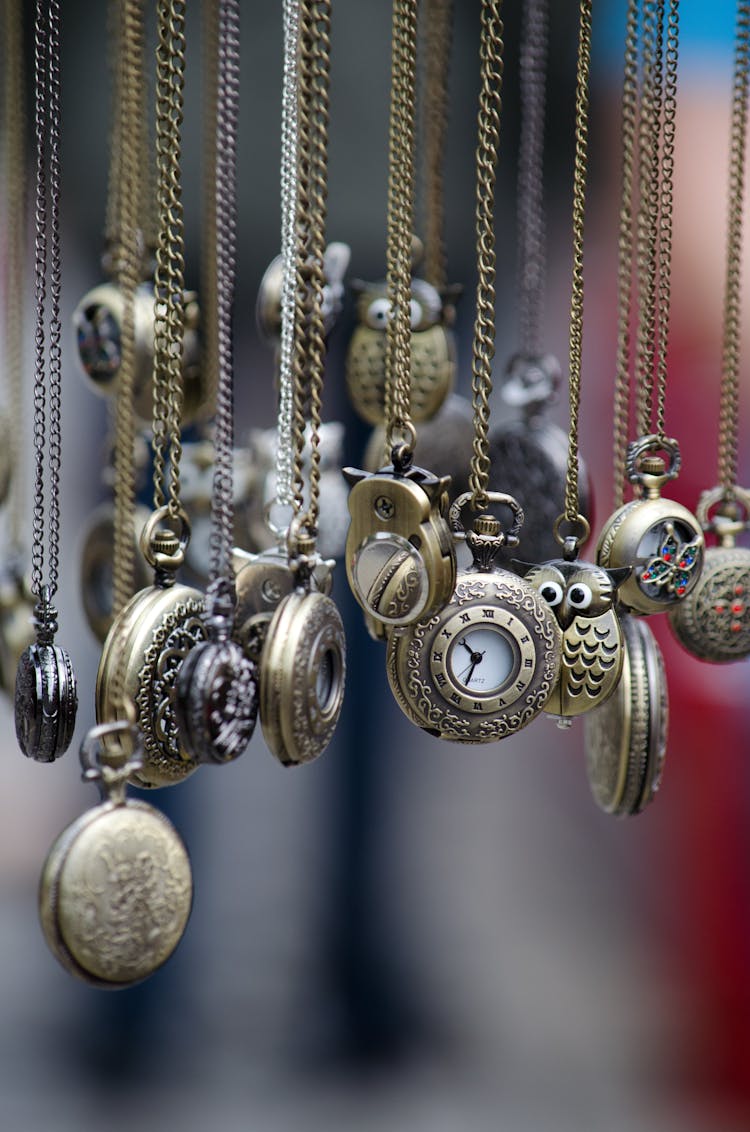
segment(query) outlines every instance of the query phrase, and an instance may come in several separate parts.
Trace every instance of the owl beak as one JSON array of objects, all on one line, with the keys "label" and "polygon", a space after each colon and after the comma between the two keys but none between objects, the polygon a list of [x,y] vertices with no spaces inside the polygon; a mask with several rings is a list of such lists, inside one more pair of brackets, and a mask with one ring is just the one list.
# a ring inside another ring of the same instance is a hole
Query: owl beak
[{"label": "owl beak", "polygon": [[562,629],[565,630],[569,627],[573,620],[576,612],[565,599],[564,599],[559,608],[558,617],[558,621]]}]

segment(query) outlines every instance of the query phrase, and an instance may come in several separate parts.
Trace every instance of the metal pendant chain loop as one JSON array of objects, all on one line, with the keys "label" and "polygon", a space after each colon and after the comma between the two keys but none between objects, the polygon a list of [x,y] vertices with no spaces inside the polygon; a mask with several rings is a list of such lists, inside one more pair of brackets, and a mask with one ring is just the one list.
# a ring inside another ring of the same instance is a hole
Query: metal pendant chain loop
[{"label": "metal pendant chain loop", "polygon": [[293,431],[294,409],[293,382],[293,361],[296,326],[295,292],[296,288],[295,261],[297,229],[298,185],[297,179],[299,142],[298,109],[299,0],[283,0],[283,25],[284,29],[281,139],[281,245],[282,267],[281,315],[276,464],[276,501],[280,506],[291,507],[293,499],[293,464],[294,454]]},{"label": "metal pendant chain loop", "polygon": [[201,49],[202,120],[201,251],[201,318],[202,340],[201,362],[205,383],[204,413],[208,420],[215,415],[218,378],[218,366],[217,253],[216,212],[214,205],[216,178],[216,147],[215,140],[218,69],[218,0],[207,0],[202,6]]},{"label": "metal pendant chain loop", "polygon": [[588,90],[591,49],[591,20],[592,0],[579,0],[579,35],[576,89],[574,182],[573,189],[573,261],[569,345],[569,392],[570,414],[568,456],[565,494],[564,517],[569,524],[579,524],[578,457],[578,436],[582,355],[584,282],[583,269],[585,198],[588,157]]},{"label": "metal pendant chain loop", "polygon": [[[666,45],[664,55],[664,83],[661,110],[662,125],[660,170],[661,174],[657,252],[656,368],[655,379],[656,391],[655,432],[662,443],[666,437],[665,426],[665,408],[670,317],[674,159],[676,124],[676,106],[679,16],[679,0],[670,0],[666,26]],[[660,18],[664,21],[664,11],[660,8]]]},{"label": "metal pendant chain loop", "polygon": [[391,449],[395,443],[405,444],[404,462],[408,463],[414,442],[414,429],[410,414],[411,388],[411,341],[410,308],[412,239],[414,218],[414,170],[417,24],[417,0],[393,0],[392,28],[387,215],[386,275],[389,316],[386,332],[384,417],[386,432],[386,448]]},{"label": "metal pendant chain loop", "polygon": [[738,0],[736,21],[729,182],[729,209],[724,300],[718,466],[718,478],[728,500],[732,497],[738,474],[738,447],[740,316],[742,226],[745,184],[744,179],[748,113],[748,93],[750,66],[750,3]]},{"label": "metal pendant chain loop", "polygon": [[[154,469],[154,504],[157,509],[164,505],[167,493],[169,513],[175,524],[180,520],[179,487],[179,468],[181,453],[180,430],[182,407],[181,359],[184,328],[184,232],[180,177],[185,57],[185,0],[160,0],[157,10],[158,29],[156,87],[156,144],[158,177],[157,196],[159,227],[155,279],[156,311],[155,327],[153,443]],[[169,481],[167,489],[166,474],[167,458],[169,462]]]},{"label": "metal pendant chain loop", "polygon": [[[35,130],[37,154],[35,213],[35,289],[36,305],[34,407],[35,484],[33,518],[32,585],[34,594],[40,599],[45,581],[45,532],[47,536],[47,591],[51,601],[57,592],[59,560],[59,487],[61,452],[61,332],[60,309],[61,281],[59,208],[60,185],[59,150],[60,129],[59,3],[55,0],[37,0],[35,26]],[[45,317],[49,298],[49,315]],[[45,502],[45,488],[49,494]]]},{"label": "metal pendant chain loop", "polygon": [[218,44],[219,48],[215,140],[216,147],[215,224],[217,239],[217,283],[218,373],[215,430],[215,459],[212,497],[211,562],[210,577],[212,583],[231,575],[231,556],[234,532],[233,491],[233,344],[232,318],[236,271],[236,167],[239,97],[239,0],[219,0]]},{"label": "metal pendant chain loop", "polygon": [[520,81],[522,110],[517,187],[518,207],[518,254],[519,344],[521,352],[525,357],[538,357],[541,353],[541,328],[543,319],[546,253],[543,166],[545,110],[545,87],[548,44],[548,0],[527,0],[524,10],[524,23],[520,62]]},{"label": "metal pendant chain loop", "polygon": [[490,416],[489,399],[492,389],[492,362],[494,355],[495,323],[495,276],[496,264],[494,218],[494,206],[497,158],[499,139],[503,66],[503,24],[500,16],[501,0],[483,0],[481,14],[480,51],[480,89],[478,119],[478,142],[476,154],[476,224],[478,277],[473,347],[472,380],[474,435],[469,480],[472,495],[471,504],[475,510],[484,510],[488,505],[489,452],[488,437]]},{"label": "metal pendant chain loop", "polygon": [[444,160],[448,113],[448,85],[453,7],[453,0],[426,0],[424,39],[425,60],[424,67],[425,80],[422,101],[424,182],[425,188],[424,215],[424,278],[439,290],[445,287],[447,280],[445,240]]}]

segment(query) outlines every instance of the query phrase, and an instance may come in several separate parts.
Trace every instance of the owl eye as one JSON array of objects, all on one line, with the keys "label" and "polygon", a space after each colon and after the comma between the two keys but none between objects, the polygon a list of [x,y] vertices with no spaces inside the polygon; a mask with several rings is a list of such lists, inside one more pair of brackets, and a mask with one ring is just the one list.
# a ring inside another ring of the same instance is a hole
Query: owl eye
[{"label": "owl eye", "polygon": [[422,319],[422,309],[420,304],[412,298],[410,301],[410,324],[412,330],[419,326]]},{"label": "owl eye", "polygon": [[387,298],[380,297],[371,302],[367,309],[366,316],[366,322],[371,328],[378,329],[385,329],[390,315],[390,304]]},{"label": "owl eye", "polygon": [[559,605],[562,600],[563,594],[562,588],[557,582],[547,581],[540,588],[539,593],[549,605],[553,607]]},{"label": "owl eye", "polygon": [[574,608],[582,610],[588,608],[592,600],[592,593],[590,588],[586,585],[582,583],[577,583],[571,587],[568,593],[568,601]]}]

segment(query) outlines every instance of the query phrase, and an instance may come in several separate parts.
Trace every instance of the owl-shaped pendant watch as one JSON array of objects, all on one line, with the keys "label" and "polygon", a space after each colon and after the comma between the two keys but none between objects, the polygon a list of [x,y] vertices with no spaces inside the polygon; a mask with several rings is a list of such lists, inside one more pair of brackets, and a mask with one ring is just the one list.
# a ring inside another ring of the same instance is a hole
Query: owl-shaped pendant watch
[{"label": "owl-shaped pendant watch", "polygon": [[494,564],[502,545],[516,545],[524,515],[514,498],[491,492],[489,502],[512,509],[514,525],[505,533],[493,515],[479,515],[468,532],[461,525],[461,509],[472,497],[467,493],[457,498],[451,508],[451,526],[459,538],[463,535],[474,558],[470,569],[459,574],[452,597],[443,609],[398,633],[390,633],[387,644],[387,676],[396,701],[412,722],[437,737],[464,743],[493,742],[524,728],[545,706],[559,678],[561,633],[552,611],[536,590],[522,578]]},{"label": "owl-shaped pendant watch", "polygon": [[[437,412],[453,386],[455,371],[455,347],[452,328],[455,311],[456,288],[449,288],[442,295],[431,283],[412,277],[410,308],[411,340],[411,389],[410,412],[413,420],[419,422],[430,419]],[[368,423],[376,425],[384,421],[386,349],[386,329],[390,315],[390,305],[385,282],[373,284],[353,282],[352,287],[358,296],[357,303],[358,322],[348,348],[346,362],[346,379],[348,392],[354,409]]]},{"label": "owl-shaped pendant watch", "polygon": [[621,620],[624,641],[622,675],[616,691],[604,705],[585,716],[585,743],[587,775],[594,799],[604,811],[618,816],[639,814],[653,798],[661,783],[666,750],[668,723],[668,697],[664,665],[659,647],[647,623],[626,614]]},{"label": "owl-shaped pendant watch", "polygon": [[[561,663],[559,680],[544,710],[565,719],[585,713],[605,702],[614,691],[620,678],[623,659],[622,637],[619,618],[615,610],[615,594],[631,573],[629,568],[609,570],[575,558],[575,547],[571,544],[570,555],[528,568],[524,578],[551,607],[562,631]],[[523,568],[524,564],[514,561],[516,567]]]},{"label": "owl-shaped pendant watch", "polygon": [[716,537],[718,544],[707,549],[700,579],[686,599],[668,613],[670,626],[678,640],[686,650],[703,661],[722,663],[740,660],[750,655],[750,548],[736,546],[737,536],[747,529],[750,518],[750,492],[737,487],[732,488],[732,498],[727,500],[723,489],[719,487],[703,493],[696,509],[696,516],[705,532]]},{"label": "owl-shaped pendant watch", "polygon": [[[678,474],[681,460],[676,440],[661,440],[655,435],[646,435],[629,445],[626,464],[628,479],[636,485],[639,496],[615,511],[603,528],[597,546],[597,562],[606,568],[632,567],[632,574],[619,590],[618,599],[625,608],[644,615],[665,611],[683,600],[697,584],[702,570],[705,544],[702,530],[694,515],[679,503],[661,497],[661,487]],[[657,450],[664,450],[670,457],[668,466]]]}]

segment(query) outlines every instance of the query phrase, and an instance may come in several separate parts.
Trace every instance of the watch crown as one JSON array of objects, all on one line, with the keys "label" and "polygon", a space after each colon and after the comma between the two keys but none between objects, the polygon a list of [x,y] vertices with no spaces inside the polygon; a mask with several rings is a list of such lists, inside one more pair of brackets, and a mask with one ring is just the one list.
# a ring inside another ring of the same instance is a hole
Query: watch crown
[{"label": "watch crown", "polygon": [[489,514],[481,514],[474,521],[473,527],[475,534],[496,537],[501,533],[501,524],[495,517]]},{"label": "watch crown", "polygon": [[641,462],[640,469],[643,474],[655,476],[663,476],[666,470],[666,465],[664,459],[657,455],[651,455],[644,458]]},{"label": "watch crown", "polygon": [[180,540],[176,533],[166,528],[160,528],[155,532],[152,542],[152,546],[154,553],[162,554],[171,557],[177,554],[180,548]]}]

